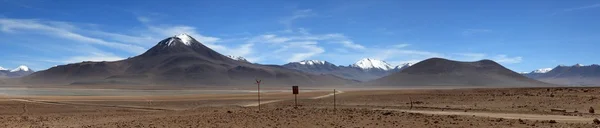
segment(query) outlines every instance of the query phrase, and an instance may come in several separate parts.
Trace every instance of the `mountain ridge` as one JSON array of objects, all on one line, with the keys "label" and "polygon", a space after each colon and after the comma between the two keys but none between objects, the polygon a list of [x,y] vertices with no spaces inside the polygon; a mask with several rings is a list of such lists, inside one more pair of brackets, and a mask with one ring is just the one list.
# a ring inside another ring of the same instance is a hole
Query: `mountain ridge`
[{"label": "mountain ridge", "polygon": [[587,65],[577,64],[571,66],[559,65],[546,72],[539,72],[537,73],[533,71],[532,72],[523,74],[524,76],[546,82],[551,83],[564,85],[581,86],[600,86],[600,65],[596,64]]},{"label": "mountain ridge", "polygon": [[517,87],[546,86],[556,86],[554,85],[545,83],[525,77],[515,72],[510,70],[499,64],[491,60],[483,60],[471,62],[467,62],[457,61],[440,58],[430,58],[415,64],[399,72],[365,83],[365,85],[396,86],[487,86],[510,87],[516,86]]}]

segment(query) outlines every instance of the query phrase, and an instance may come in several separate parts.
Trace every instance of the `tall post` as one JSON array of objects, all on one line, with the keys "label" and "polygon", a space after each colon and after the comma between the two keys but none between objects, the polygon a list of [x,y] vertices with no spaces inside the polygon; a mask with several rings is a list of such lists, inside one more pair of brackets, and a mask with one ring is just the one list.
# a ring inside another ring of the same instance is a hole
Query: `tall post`
[{"label": "tall post", "polygon": [[260,113],[260,86],[261,80],[256,80],[257,88],[258,102],[258,109]]},{"label": "tall post", "polygon": [[334,112],[336,109],[336,91],[335,88],[333,93],[334,95],[333,94],[334,97]]},{"label": "tall post", "polygon": [[299,87],[297,86],[292,86],[292,91],[295,97],[295,105],[294,107],[296,110],[297,106],[297,95],[299,92]]},{"label": "tall post", "polygon": [[413,103],[411,97],[409,97],[410,107],[411,110],[413,107]]}]

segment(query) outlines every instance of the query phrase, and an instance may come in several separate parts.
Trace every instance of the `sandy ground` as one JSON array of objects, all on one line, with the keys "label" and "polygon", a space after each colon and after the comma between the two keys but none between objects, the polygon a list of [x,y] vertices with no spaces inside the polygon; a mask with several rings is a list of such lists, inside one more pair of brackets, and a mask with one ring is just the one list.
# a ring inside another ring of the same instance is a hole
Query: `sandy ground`
[{"label": "sandy ground", "polygon": [[[596,98],[600,92],[600,88],[509,88],[497,89],[487,88],[485,89],[428,89],[374,90],[363,91],[348,89],[339,90],[335,95],[336,105],[334,109],[332,92],[308,92],[298,95],[298,108],[294,107],[293,95],[286,93],[280,93],[274,92],[261,94],[261,109],[259,112],[255,94],[209,94],[165,96],[0,96],[0,127],[503,127],[584,127],[599,127],[591,121],[600,115],[587,112],[590,107],[600,109],[600,100]],[[567,112],[553,112],[549,109],[563,109]]]}]

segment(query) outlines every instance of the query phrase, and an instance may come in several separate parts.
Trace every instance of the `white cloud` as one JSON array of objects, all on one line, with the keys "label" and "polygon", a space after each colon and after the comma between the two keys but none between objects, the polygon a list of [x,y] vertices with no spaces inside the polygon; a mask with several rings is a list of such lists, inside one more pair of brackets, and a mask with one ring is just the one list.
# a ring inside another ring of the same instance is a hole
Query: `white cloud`
[{"label": "white cloud", "polygon": [[591,4],[593,5],[588,5],[579,7],[571,8],[564,9],[562,10],[566,12],[571,11],[581,10],[588,9],[596,8],[600,7],[600,4]]},{"label": "white cloud", "polygon": [[144,23],[150,22],[152,20],[150,18],[142,16],[139,16],[138,15],[137,20]]},{"label": "white cloud", "polygon": [[359,44],[357,44],[353,42],[348,40],[343,40],[345,41],[338,42],[340,43],[344,46],[349,48],[361,50],[366,48],[365,47]]},{"label": "white cloud", "polygon": [[220,38],[207,36],[202,35],[197,32],[195,27],[187,26],[181,26],[183,25],[177,26],[170,26],[165,25],[161,26],[148,26],[149,31],[156,34],[160,35],[164,37],[170,37],[179,34],[187,34],[193,37],[197,40],[203,43],[212,44],[220,40]]},{"label": "white cloud", "polygon": [[299,50],[298,52],[292,53],[292,56],[288,59],[286,60],[289,62],[294,62],[304,60],[311,57],[325,52],[325,50],[321,47],[317,46],[317,42],[291,42],[289,46],[297,49],[294,50]]},{"label": "white cloud", "polygon": [[584,10],[596,8],[600,7],[600,3],[596,3],[598,4],[594,4],[582,6],[578,7],[570,8],[563,9],[555,12],[550,15],[556,15],[561,13],[565,13],[575,11]]},{"label": "white cloud", "polygon": [[145,51],[145,48],[136,45],[112,42],[101,39],[83,35],[75,32],[71,29],[78,29],[73,25],[71,25],[65,22],[43,21],[39,20],[25,19],[14,19],[0,18],[0,24],[2,28],[2,32],[9,33],[15,33],[19,32],[26,33],[38,33],[47,35],[54,36],[79,42],[89,43],[94,44],[101,45],[125,51],[132,53],[141,53]]},{"label": "white cloud", "polygon": [[261,35],[253,38],[248,42],[255,42],[266,43],[264,42],[269,43],[283,43],[291,40],[291,39],[284,37],[278,37],[277,35],[271,34],[267,34],[265,35]]},{"label": "white cloud", "polygon": [[493,57],[492,58],[492,59],[500,63],[512,64],[516,63],[520,63],[522,61],[522,57],[508,57],[505,55],[497,55]]},{"label": "white cloud", "polygon": [[507,64],[511,64],[518,63],[522,62],[523,58],[519,56],[515,57],[509,57],[506,55],[502,54],[490,56],[482,53],[458,53],[454,54],[459,56],[452,56],[451,59],[454,59],[466,61],[476,61],[485,59],[489,59],[495,61],[499,63]]},{"label": "white cloud", "polygon": [[393,45],[392,47],[397,48],[402,48],[410,46],[410,44],[395,44],[397,45]]}]

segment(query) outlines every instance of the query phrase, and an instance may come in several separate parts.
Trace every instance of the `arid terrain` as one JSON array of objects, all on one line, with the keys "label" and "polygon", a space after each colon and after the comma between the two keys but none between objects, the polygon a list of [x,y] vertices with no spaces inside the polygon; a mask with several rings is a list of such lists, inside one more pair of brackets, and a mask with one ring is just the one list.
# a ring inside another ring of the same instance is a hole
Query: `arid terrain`
[{"label": "arid terrain", "polygon": [[298,95],[298,107],[294,109],[294,96],[289,92],[267,92],[261,94],[261,107],[259,111],[255,93],[231,94],[207,94],[147,96],[0,96],[0,127],[545,127],[599,127],[593,120],[600,117],[599,110],[591,114],[589,108],[600,109],[600,88],[503,88],[499,89],[488,88],[484,89],[418,89],[370,90],[339,89],[335,96],[336,104],[334,109],[332,90],[325,90],[302,92]]}]

